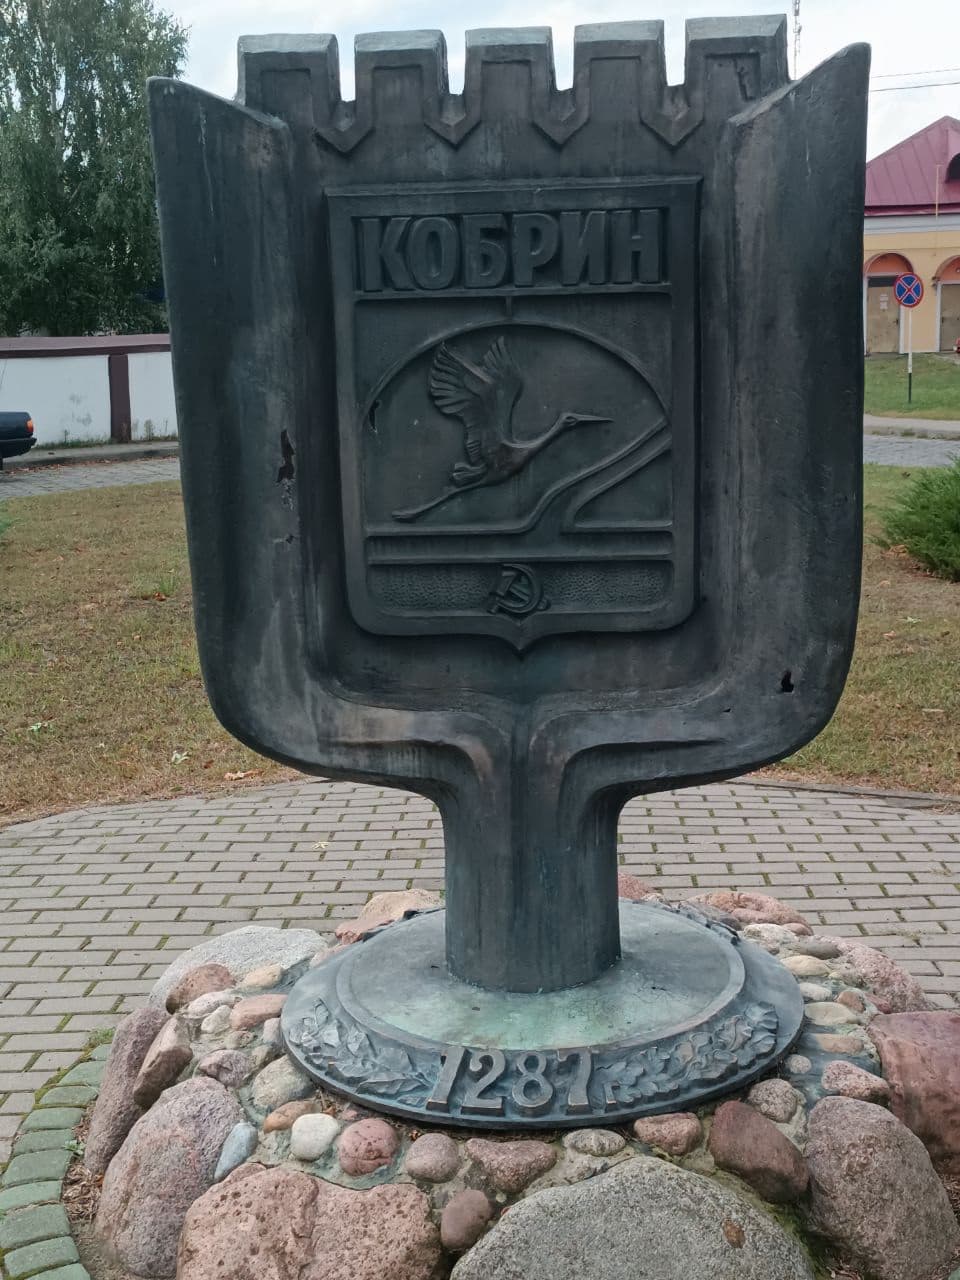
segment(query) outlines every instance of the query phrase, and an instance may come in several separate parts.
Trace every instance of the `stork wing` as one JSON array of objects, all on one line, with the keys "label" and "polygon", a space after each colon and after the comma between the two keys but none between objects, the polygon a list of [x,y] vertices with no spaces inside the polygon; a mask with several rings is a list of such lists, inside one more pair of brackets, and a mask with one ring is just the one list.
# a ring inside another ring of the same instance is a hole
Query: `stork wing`
[{"label": "stork wing", "polygon": [[442,412],[460,417],[466,429],[465,451],[471,464],[476,465],[488,462],[492,451],[503,439],[509,424],[509,417],[522,385],[522,379],[502,339],[498,339],[486,354],[479,366],[442,344],[434,358],[429,385],[432,398]]}]

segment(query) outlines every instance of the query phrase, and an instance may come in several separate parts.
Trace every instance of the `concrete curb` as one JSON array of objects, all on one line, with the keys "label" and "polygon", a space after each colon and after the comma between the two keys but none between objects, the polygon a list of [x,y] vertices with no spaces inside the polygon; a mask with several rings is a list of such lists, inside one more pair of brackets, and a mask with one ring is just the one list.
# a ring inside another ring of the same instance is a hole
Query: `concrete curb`
[{"label": "concrete curb", "polygon": [[62,1198],[64,1178],[74,1156],[74,1130],[98,1092],[110,1045],[105,1043],[81,1054],[74,1065],[51,1076],[51,1083],[37,1091],[34,1107],[23,1119],[14,1142],[12,1154],[0,1178],[0,1272],[10,1280],[91,1280],[88,1271],[81,1263]]},{"label": "concrete curb", "polygon": [[32,470],[44,467],[140,460],[165,457],[176,457],[179,453],[178,441],[157,441],[128,444],[54,449],[36,448],[30,452],[4,461],[4,470],[12,471],[17,469]]},{"label": "concrete curb", "polygon": [[868,797],[882,800],[908,808],[936,808],[947,805],[960,807],[960,795],[949,793],[927,793],[914,791],[873,788],[863,786],[808,782],[792,780],[777,781],[773,779],[750,776],[741,776],[731,780],[740,785],[762,788],[775,788],[789,790]]}]

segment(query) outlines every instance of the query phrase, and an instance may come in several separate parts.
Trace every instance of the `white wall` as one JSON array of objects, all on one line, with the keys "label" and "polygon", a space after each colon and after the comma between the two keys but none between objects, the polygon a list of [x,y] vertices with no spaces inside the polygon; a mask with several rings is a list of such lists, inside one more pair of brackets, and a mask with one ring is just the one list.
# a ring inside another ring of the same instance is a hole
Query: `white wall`
[{"label": "white wall", "polygon": [[108,440],[110,436],[110,407],[107,357],[100,355],[82,356],[0,359],[0,410],[29,412],[34,422],[36,437],[40,445],[54,446],[68,440]]},{"label": "white wall", "polygon": [[169,351],[154,353],[132,354],[128,357],[129,372],[132,439],[138,440],[177,435],[177,428],[171,360]]}]

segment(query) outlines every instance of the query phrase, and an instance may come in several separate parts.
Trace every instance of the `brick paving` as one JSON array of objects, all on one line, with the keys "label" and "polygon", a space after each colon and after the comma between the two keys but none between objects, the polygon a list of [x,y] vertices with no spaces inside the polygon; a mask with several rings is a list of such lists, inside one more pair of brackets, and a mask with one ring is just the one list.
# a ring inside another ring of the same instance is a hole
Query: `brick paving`
[{"label": "brick paving", "polygon": [[[77,811],[0,829],[0,1162],[35,1091],[55,1071],[73,1062],[92,1031],[113,1025],[144,998],[167,963],[186,947],[242,923],[312,926],[326,933],[353,915],[373,890],[442,887],[443,849],[440,819],[430,802],[400,791],[343,783],[307,780],[255,790]],[[917,975],[938,1007],[960,1008],[960,814],[867,795],[801,790],[739,783],[669,793],[629,803],[620,822],[621,864],[678,898],[714,888],[757,888],[795,904],[820,932],[865,938]]]},{"label": "brick paving", "polygon": [[0,501],[6,498],[31,497],[70,490],[98,488],[179,480],[179,462],[176,457],[116,462],[79,462],[75,464],[29,469],[11,469],[0,472]]}]

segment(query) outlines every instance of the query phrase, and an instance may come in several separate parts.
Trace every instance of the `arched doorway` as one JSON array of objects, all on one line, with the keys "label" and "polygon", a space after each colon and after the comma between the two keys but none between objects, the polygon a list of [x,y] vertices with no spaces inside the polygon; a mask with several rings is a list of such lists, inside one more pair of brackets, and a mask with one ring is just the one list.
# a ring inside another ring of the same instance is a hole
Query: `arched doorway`
[{"label": "arched doorway", "polygon": [[908,259],[898,253],[884,253],[876,256],[867,263],[864,272],[864,332],[865,350],[867,354],[897,353],[901,350],[900,331],[900,309],[894,296],[893,285],[897,276],[913,268]]},{"label": "arched doorway", "polygon": [[960,337],[960,255],[946,261],[936,273],[938,317],[939,347],[940,351],[953,351]]}]

